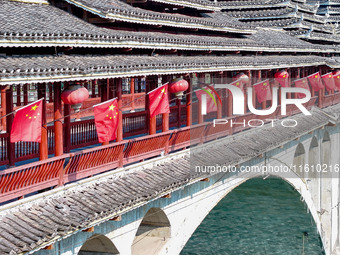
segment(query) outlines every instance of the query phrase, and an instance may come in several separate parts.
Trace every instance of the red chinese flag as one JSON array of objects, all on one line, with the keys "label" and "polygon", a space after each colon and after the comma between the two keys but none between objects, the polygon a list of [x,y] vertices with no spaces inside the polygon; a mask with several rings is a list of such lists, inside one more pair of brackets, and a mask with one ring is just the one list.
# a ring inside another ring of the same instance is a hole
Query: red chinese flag
[{"label": "red chinese flag", "polygon": [[168,84],[162,85],[164,86],[159,87],[148,93],[149,99],[149,103],[150,117],[153,117],[159,114],[166,113],[170,113],[169,103],[168,92]]},{"label": "red chinese flag", "polygon": [[340,71],[335,71],[334,73],[333,71],[333,76],[335,84],[337,90],[340,90]]},{"label": "red chinese flag", "polygon": [[315,73],[309,76],[307,76],[309,82],[312,87],[316,92],[319,91],[319,90],[324,88],[324,86],[322,82],[321,77],[318,71],[317,73]]},{"label": "red chinese flag", "polygon": [[261,103],[267,100],[271,100],[272,98],[271,90],[269,80],[265,80],[265,81],[258,83],[254,85],[252,86],[254,86],[257,97],[259,103]]},{"label": "red chinese flag", "polygon": [[214,95],[214,93],[210,88],[206,87],[203,88],[195,91],[197,97],[200,102],[202,102],[202,95],[205,95],[206,97],[206,102],[207,106],[206,107],[207,113],[214,112],[218,111],[217,110],[217,103],[216,99]]},{"label": "red chinese flag", "polygon": [[328,73],[322,76],[323,83],[324,83],[326,88],[328,91],[333,90],[336,88],[334,79],[332,73]]},{"label": "red chinese flag", "polygon": [[244,82],[240,79],[238,80],[237,80],[230,84],[237,87],[241,89],[243,93],[244,91]]},{"label": "red chinese flag", "polygon": [[[309,91],[310,91],[309,84],[308,86],[307,78],[301,78],[303,79],[296,80],[295,83],[295,87],[299,88],[303,88],[308,90]],[[306,97],[306,95],[302,93],[297,93],[298,98],[302,98]]]},{"label": "red chinese flag", "polygon": [[94,111],[95,123],[98,136],[98,139],[100,143],[111,141],[115,139],[116,139],[116,133],[118,125],[118,103],[116,99],[112,99],[99,104],[92,106],[94,107]]},{"label": "red chinese flag", "polygon": [[43,98],[42,99],[23,107],[16,111],[11,130],[10,139],[12,143],[20,141],[41,142],[42,117]]}]

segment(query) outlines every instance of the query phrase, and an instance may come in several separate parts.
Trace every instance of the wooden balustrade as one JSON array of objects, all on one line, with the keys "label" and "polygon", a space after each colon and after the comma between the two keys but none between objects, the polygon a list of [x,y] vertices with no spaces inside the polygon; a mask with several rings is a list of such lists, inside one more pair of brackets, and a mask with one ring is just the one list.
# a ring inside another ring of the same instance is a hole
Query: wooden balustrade
[{"label": "wooden balustrade", "polygon": [[168,153],[168,145],[169,139],[173,131],[168,131],[162,133],[151,135],[130,140],[124,153],[124,163],[130,163],[160,155],[161,152]]},{"label": "wooden balustrade", "polygon": [[[86,120],[71,122],[71,149],[79,148],[92,145],[99,143],[98,140],[94,122],[94,118]],[[124,137],[128,137],[145,134],[147,133],[147,111],[138,111],[140,112],[127,113],[123,114],[123,125]],[[34,158],[39,156],[39,147],[38,143],[28,142],[19,142],[15,144],[15,162]],[[217,127],[210,127],[206,131],[204,141],[208,141],[220,136],[222,132],[226,135],[241,131],[245,129],[242,125],[236,125],[232,128],[229,127],[230,131],[227,131],[225,125],[220,125]],[[8,134],[6,133],[0,135],[0,165],[4,165],[8,164],[7,146]],[[340,93],[324,96],[322,102],[323,102],[322,106],[327,107],[335,104],[340,103]],[[49,154],[54,154],[54,131],[53,126],[48,126],[48,148]],[[170,121],[170,127],[178,126],[177,122],[178,114],[178,106],[171,106]],[[247,113],[240,117],[232,117],[234,123],[244,119],[247,123],[250,119],[256,118],[250,113]],[[293,115],[301,111],[294,105],[287,105],[287,116]],[[306,108],[310,110],[312,106],[317,105],[318,97],[312,97],[310,101],[304,104]],[[185,124],[186,120],[186,110],[184,105],[181,109],[181,125]],[[279,106],[276,112],[270,116],[266,116],[266,119],[275,119],[283,117],[279,114],[280,106]],[[183,130],[178,130],[177,139],[179,141],[184,139],[186,131]],[[161,130],[161,115],[158,116],[158,126],[157,130]],[[216,112],[207,114],[206,119],[208,119],[216,115]],[[174,147],[171,143],[168,145],[174,149],[178,148],[178,144]],[[193,113],[193,119],[197,119],[197,116]],[[198,107],[197,102],[192,105]],[[193,112],[195,112],[195,107],[193,107]],[[257,116],[256,117],[257,118],[261,119],[261,117]],[[193,132],[192,130],[190,135],[192,136]],[[174,136],[172,136],[174,141]]]},{"label": "wooden balustrade", "polygon": [[123,165],[122,159],[123,155],[123,151],[128,141],[123,142],[115,143],[85,150],[72,154],[64,172],[64,177],[63,181],[65,183],[77,180],[103,172],[107,170],[113,169]]},{"label": "wooden balustrade", "polygon": [[[211,122],[201,124],[137,138],[120,142],[88,149],[72,154],[67,154],[9,169],[0,172],[0,202],[4,202],[16,198],[44,189],[53,187],[81,179],[129,164],[140,161],[188,147],[230,135],[245,129],[243,121],[247,124],[250,119],[261,119],[264,121],[268,121],[282,117],[280,114],[280,106],[271,116],[265,116],[262,118],[250,113],[240,116],[227,118],[229,124],[222,124],[214,126]],[[88,136],[88,132],[96,132],[93,128],[93,120],[86,120],[79,122],[74,122],[72,131],[75,136],[73,141],[75,145],[97,142],[93,135]],[[146,118],[146,111],[130,113],[124,115],[124,129],[130,134],[134,134],[146,132],[145,122]],[[333,95],[328,95],[323,98],[323,108],[333,104],[340,103],[340,93]],[[33,151],[38,154],[37,147],[34,150],[25,148],[33,145],[29,143],[20,143],[17,151],[17,155],[23,157],[27,156],[24,151]],[[6,148],[8,134],[0,134],[0,142],[1,148]],[[5,150],[0,150],[1,164],[8,163],[7,155]],[[304,105],[309,109],[316,103],[316,96]],[[294,114],[297,110],[289,106],[287,109],[287,115]],[[241,123],[230,128],[230,120]],[[49,139],[53,139],[53,131],[49,131]],[[49,126],[47,130],[53,130]],[[48,150],[53,150],[50,146]],[[68,162],[65,167],[65,162]]]},{"label": "wooden balustrade", "polygon": [[1,171],[0,172],[0,203],[6,201],[16,198],[44,189],[49,188],[60,185],[61,183],[60,176],[61,178],[64,167],[65,159],[70,155],[66,155],[61,156],[52,158],[36,162]]}]

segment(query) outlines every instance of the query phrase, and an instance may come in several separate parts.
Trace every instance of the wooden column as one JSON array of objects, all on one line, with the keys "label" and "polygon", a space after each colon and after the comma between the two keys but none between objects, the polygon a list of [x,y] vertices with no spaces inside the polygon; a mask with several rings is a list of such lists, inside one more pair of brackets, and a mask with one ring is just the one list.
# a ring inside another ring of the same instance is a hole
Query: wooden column
[{"label": "wooden column", "polygon": [[[71,112],[71,106],[68,104],[64,104],[64,150],[67,154],[68,153],[70,152],[71,144],[71,116],[69,116]],[[64,87],[68,87],[68,83],[64,83]]]},{"label": "wooden column", "polygon": [[[253,104],[254,108],[257,108],[257,99],[255,90],[254,86],[252,86],[253,90],[252,89],[252,94]],[[253,84],[257,83],[257,71],[254,70],[252,74],[252,82]]]},{"label": "wooden column", "polygon": [[[105,102],[105,101],[109,100],[109,91],[110,83],[110,79],[105,79],[107,80],[100,83],[101,89],[101,102]],[[101,143],[103,145],[108,145],[109,143],[109,141]]]},{"label": "wooden column", "polygon": [[95,98],[96,96],[96,90],[97,80],[93,80],[91,83],[92,87],[91,89],[92,93],[91,98]]},{"label": "wooden column", "polygon": [[[204,122],[204,115],[202,113],[202,104],[199,100],[198,105],[198,123],[200,124]],[[205,75],[204,73],[200,73],[198,74],[198,78],[199,84],[200,84],[204,83]],[[201,85],[200,86],[201,88]]]},{"label": "wooden column", "polygon": [[16,106],[21,106],[21,85],[17,85],[16,88],[17,95],[16,98],[17,96],[17,101]]},{"label": "wooden column", "polygon": [[[262,71],[260,70],[258,70],[257,77],[258,81],[256,82],[261,82],[262,78]],[[266,99],[263,103],[262,101],[262,109],[266,109],[267,100]],[[266,75],[263,77],[266,78]]]},{"label": "wooden column", "polygon": [[28,91],[29,85],[27,84],[26,83],[23,87],[23,95],[24,105],[27,105],[29,101],[28,98]]},{"label": "wooden column", "polygon": [[[227,107],[227,117],[231,117],[233,114],[233,100],[232,93],[228,90]],[[226,75],[227,73],[227,83],[231,83],[232,81],[231,72],[227,72]]]},{"label": "wooden column", "polygon": [[177,127],[180,128],[181,126],[181,99],[176,99],[176,104],[178,108],[177,109]]},{"label": "wooden column", "polygon": [[[217,103],[217,119],[221,119],[222,117],[222,104],[216,97]],[[214,80],[213,80],[215,84],[218,83],[222,83],[220,82],[222,77],[221,78],[222,73],[215,73],[215,75]],[[222,90],[221,90],[219,91],[218,92],[219,96],[222,97],[223,97],[222,92]]]},{"label": "wooden column", "polygon": [[49,90],[49,103],[53,102],[53,92],[52,94],[53,88],[53,84],[50,83],[48,86]]},{"label": "wooden column", "polygon": [[[149,99],[147,94],[145,102],[146,104],[145,108],[147,112],[148,126],[148,133],[151,135],[156,133],[156,116],[152,117],[152,118],[150,117],[149,104]],[[155,82],[153,79],[155,79],[155,77],[149,77],[146,77],[146,94],[151,91],[156,87]]]},{"label": "wooden column", "polygon": [[134,103],[135,97],[135,78],[131,78],[130,82],[130,86],[131,102],[131,112],[134,112],[135,110],[135,101]]},{"label": "wooden column", "polygon": [[118,119],[117,136],[117,142],[122,141],[123,139],[123,121],[122,108],[121,110],[122,104],[122,78],[117,78],[115,79],[116,87],[116,95],[118,103],[118,110],[119,108],[118,115]]},{"label": "wooden column", "polygon": [[[7,86],[1,86],[1,116],[4,116],[7,114],[6,107],[6,92]],[[4,117],[1,120],[1,124],[2,130],[6,130],[6,118]]]},{"label": "wooden column", "polygon": [[54,124],[54,128],[55,152],[55,156],[59,156],[63,154],[63,125],[61,117],[62,119],[62,112],[61,91],[61,82],[57,82],[53,84],[54,98]]},{"label": "wooden column", "polygon": [[[223,95],[222,102],[223,108],[222,112],[224,117],[227,117],[228,115],[228,104],[229,92],[225,89],[223,89],[223,93],[222,97]],[[231,83],[228,80],[227,74],[228,76],[227,72],[223,72],[222,77],[222,84],[226,84]]]},{"label": "wooden column", "polygon": [[252,74],[250,70],[248,70],[247,72],[246,70],[246,74],[248,77],[248,83],[247,83],[245,87],[244,85],[244,90],[245,106],[245,113],[248,112],[248,97],[247,90],[248,92],[248,87],[252,87]]},{"label": "wooden column", "polygon": [[[300,68],[297,68],[295,74],[295,79],[297,79],[295,80],[300,79],[301,75],[300,72],[301,72]],[[298,93],[294,93],[294,98],[298,98]]]},{"label": "wooden column", "polygon": [[[319,105],[318,103],[319,108],[322,108],[323,106],[323,102],[325,94],[325,88],[321,89],[319,91]],[[322,72],[323,70],[321,66],[319,66],[319,75],[321,76],[322,75]],[[320,76],[320,79],[321,79],[321,77]]]},{"label": "wooden column", "polygon": [[[162,116],[162,131],[165,132],[169,130],[169,113],[163,113]],[[168,76],[164,75],[162,77],[162,84],[163,84],[167,83],[169,79],[168,80]],[[170,94],[168,91],[168,95],[167,95],[170,100]]]},{"label": "wooden column", "polygon": [[41,142],[39,146],[40,156],[40,160],[44,160],[48,158],[48,138],[46,120],[46,87],[47,87],[45,83],[41,83],[43,84],[38,84],[38,99],[43,98],[44,98],[42,105],[43,109],[42,110],[42,125],[41,138]]},{"label": "wooden column", "polygon": [[[14,114],[10,114],[8,113],[12,113],[13,111],[13,92],[11,86],[9,89],[5,91],[6,95],[6,100],[5,98],[6,106],[6,114],[9,114],[7,117],[6,118],[6,125],[7,133],[10,134],[14,117]],[[10,135],[7,140],[7,153],[9,161],[9,165],[12,166],[16,165],[15,164],[15,143],[11,143],[10,140]]]},{"label": "wooden column", "polygon": [[[290,68],[285,70],[288,72],[288,86],[291,87],[292,87],[292,81],[291,74],[292,76],[291,70]],[[281,93],[280,94],[281,90],[281,86],[280,89],[279,95],[280,103],[281,106],[281,95],[280,97]],[[291,97],[291,93],[287,93],[287,98],[290,99]]]},{"label": "wooden column", "polygon": [[185,78],[189,85],[188,90],[183,93],[186,93],[186,126],[191,126],[192,124],[192,104],[191,106],[192,100],[192,86],[190,76],[188,76]]}]

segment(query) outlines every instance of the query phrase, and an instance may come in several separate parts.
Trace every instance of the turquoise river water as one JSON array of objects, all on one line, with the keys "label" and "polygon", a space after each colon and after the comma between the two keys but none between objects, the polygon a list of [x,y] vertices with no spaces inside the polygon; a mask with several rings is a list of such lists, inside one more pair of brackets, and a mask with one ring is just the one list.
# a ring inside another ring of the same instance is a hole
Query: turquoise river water
[{"label": "turquoise river water", "polygon": [[269,255],[319,255],[324,254],[322,250],[322,245],[315,225],[311,215],[307,211],[306,205],[300,201],[300,195],[287,183],[279,179],[269,178],[265,180],[261,179],[251,179],[234,190],[229,194],[214,208],[197,229],[182,251],[181,255]]}]

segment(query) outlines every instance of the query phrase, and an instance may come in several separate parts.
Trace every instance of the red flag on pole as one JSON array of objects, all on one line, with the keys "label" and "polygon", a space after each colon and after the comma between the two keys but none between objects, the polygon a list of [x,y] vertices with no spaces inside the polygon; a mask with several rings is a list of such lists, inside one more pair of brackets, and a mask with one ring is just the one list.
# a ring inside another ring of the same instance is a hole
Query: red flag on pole
[{"label": "red flag on pole", "polygon": [[238,80],[237,80],[231,83],[231,85],[235,86],[241,89],[243,93],[244,91],[244,82],[240,79]]},{"label": "red flag on pole", "polygon": [[332,72],[328,73],[322,76],[322,79],[325,85],[326,89],[330,91],[330,90],[334,90],[336,88],[335,83]]},{"label": "red flag on pole", "polygon": [[272,97],[269,80],[268,79],[264,81],[253,85],[254,86],[257,97],[259,103],[261,103],[267,100],[271,100],[272,98]]},{"label": "red flag on pole", "polygon": [[149,103],[150,117],[154,117],[158,114],[166,113],[170,113],[169,103],[168,92],[168,83],[166,83],[166,84],[153,90],[148,93],[149,99]]},{"label": "red flag on pole", "polygon": [[116,99],[117,98],[92,106],[94,107],[94,111],[95,123],[98,136],[98,139],[100,143],[111,141],[115,139],[116,139],[116,133],[118,125],[118,103]]},{"label": "red flag on pole", "polygon": [[322,82],[321,77],[318,71],[317,73],[315,73],[311,75],[307,76],[309,82],[312,87],[316,92],[319,91],[319,90],[324,88],[324,86]]},{"label": "red flag on pole", "polygon": [[10,139],[12,143],[20,141],[41,142],[42,117],[42,105],[43,99],[39,100],[21,108],[17,110],[14,118],[11,130]]},{"label": "red flag on pole", "polygon": [[206,97],[206,109],[207,113],[214,112],[218,111],[217,110],[217,101],[214,95],[214,92],[208,87],[204,87],[200,89],[195,91],[197,97],[200,102],[202,103],[202,96],[205,95]]},{"label": "red flag on pole", "polygon": [[334,71],[333,74],[333,76],[335,84],[337,90],[340,90],[340,71]]},{"label": "red flag on pole", "polygon": [[[309,84],[308,86],[307,78],[301,78],[303,79],[296,80],[295,83],[295,87],[299,88],[303,88],[308,90],[309,91],[310,91]],[[306,95],[302,93],[297,93],[298,98],[304,98]]]}]

